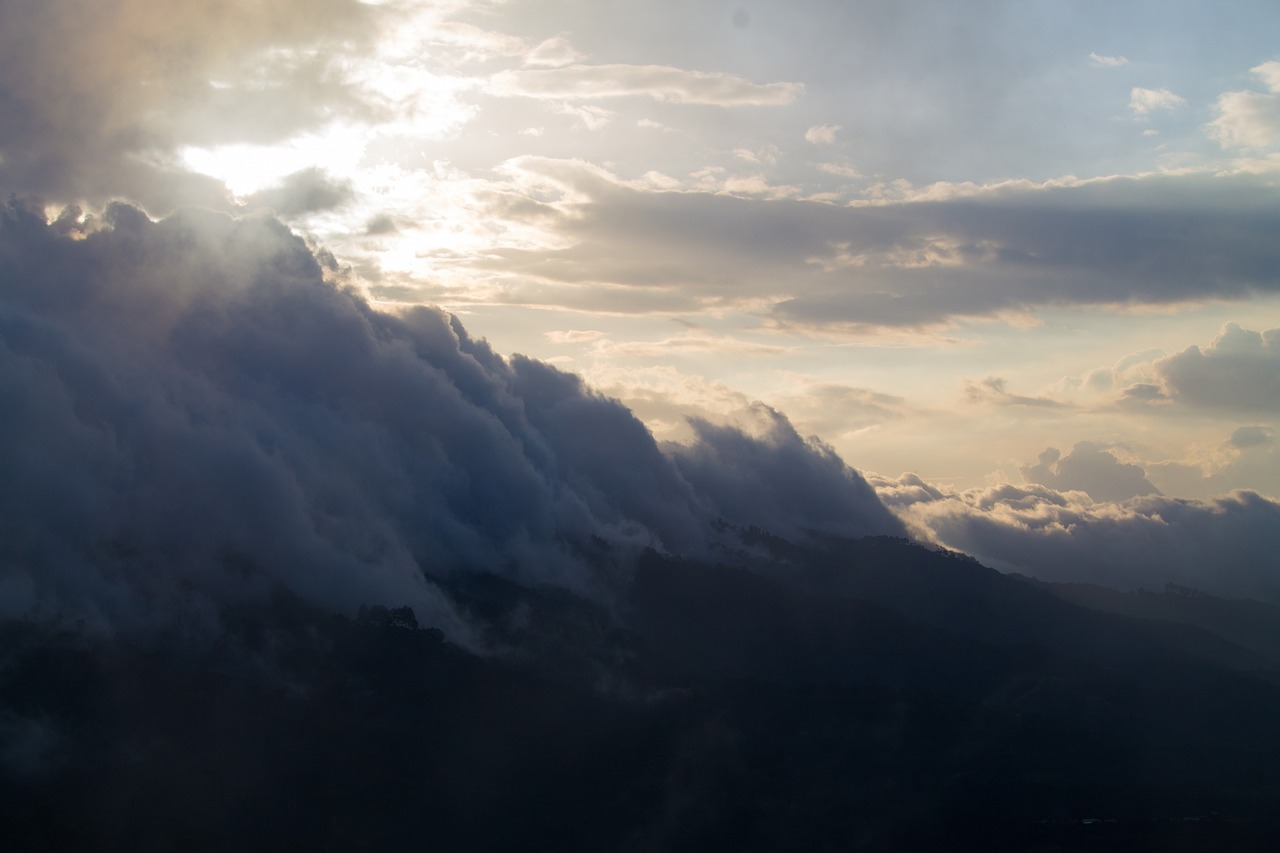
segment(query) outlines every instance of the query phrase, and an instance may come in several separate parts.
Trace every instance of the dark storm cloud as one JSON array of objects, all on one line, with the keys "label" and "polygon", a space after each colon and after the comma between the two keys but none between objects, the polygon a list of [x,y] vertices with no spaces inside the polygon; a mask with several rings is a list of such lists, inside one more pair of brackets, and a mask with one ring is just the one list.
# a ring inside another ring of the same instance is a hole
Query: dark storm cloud
[{"label": "dark storm cloud", "polygon": [[339,42],[358,43],[372,36],[379,9],[351,0],[279,0],[269,3],[210,0],[158,4],[147,0],[46,0],[0,3],[0,181],[0,186],[52,200],[100,202],[126,196],[159,211],[183,200],[212,204],[221,200],[220,184],[189,175],[174,163],[178,145],[274,141],[345,111],[362,109],[330,67],[324,49]]},{"label": "dark storm cloud", "polygon": [[187,211],[155,223],[133,207],[114,205],[100,228],[72,217],[49,227],[41,215],[12,202],[0,218],[0,439],[0,586],[5,614],[67,610],[102,625],[143,625],[180,604],[261,594],[278,583],[322,604],[351,612],[360,603],[411,604],[424,622],[462,632],[446,600],[422,575],[476,568],[601,594],[620,579],[580,550],[590,540],[610,543],[617,571],[639,547],[703,554],[716,517],[778,529],[898,530],[865,483],[825,447],[799,439],[779,415],[764,438],[703,427],[698,442],[667,457],[628,409],[587,389],[579,379],[527,358],[503,359],[446,313],[424,308],[388,316],[330,282],[305,244],[274,219]]},{"label": "dark storm cloud", "polygon": [[[1273,237],[1280,227],[1280,193],[1251,178],[1190,175],[1118,179],[1044,187],[1019,184],[984,190],[954,188],[928,198],[857,207],[784,199],[749,199],[709,193],[645,191],[612,182],[582,165],[524,159],[518,167],[566,187],[586,200],[567,208],[555,230],[574,243],[561,251],[502,251],[486,264],[563,285],[605,283],[636,290],[671,290],[710,304],[770,300],[775,321],[806,326],[924,326],[960,316],[982,316],[1049,305],[1150,304],[1243,296],[1280,289],[1280,251]],[[539,292],[534,301],[554,303],[556,289]]]},{"label": "dark storm cloud", "polygon": [[960,492],[929,486],[911,474],[899,480],[871,479],[882,499],[920,534],[1005,571],[1018,571],[1051,581],[1092,583],[1123,589],[1161,589],[1169,581],[1227,597],[1250,597],[1280,603],[1280,575],[1274,555],[1280,550],[1280,503],[1252,492],[1240,491],[1208,501],[1179,500],[1157,495],[1137,497],[1119,504],[1093,502],[1078,493],[1063,493],[1042,485],[1006,485]]}]

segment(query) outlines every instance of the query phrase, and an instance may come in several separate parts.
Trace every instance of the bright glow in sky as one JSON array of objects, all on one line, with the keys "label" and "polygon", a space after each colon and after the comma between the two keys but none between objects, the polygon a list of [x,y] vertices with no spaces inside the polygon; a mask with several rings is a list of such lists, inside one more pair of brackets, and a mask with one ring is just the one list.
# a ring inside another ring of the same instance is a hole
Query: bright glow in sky
[{"label": "bright glow in sky", "polygon": [[[189,202],[243,211],[266,207],[331,251],[379,305],[440,303],[502,352],[523,352],[574,371],[631,405],[661,438],[681,436],[686,414],[729,420],[755,399],[784,411],[803,432],[819,434],[857,468],[893,478],[907,471],[960,488],[1034,477],[1043,451],[1099,447],[1171,496],[1204,497],[1243,487],[1280,497],[1280,54],[1280,6],[1257,1],[1221,8],[1193,3],[675,2],[540,0],[305,4],[288,0],[256,20],[225,21],[209,2],[163,12],[123,3],[110,22],[110,34],[153,33],[156,55],[120,54],[98,42],[83,54],[82,80],[51,77],[33,97],[103,105],[68,133],[99,151],[95,158],[0,130],[4,182],[60,203],[130,197],[157,215]],[[79,37],[54,27],[50,42]]]}]

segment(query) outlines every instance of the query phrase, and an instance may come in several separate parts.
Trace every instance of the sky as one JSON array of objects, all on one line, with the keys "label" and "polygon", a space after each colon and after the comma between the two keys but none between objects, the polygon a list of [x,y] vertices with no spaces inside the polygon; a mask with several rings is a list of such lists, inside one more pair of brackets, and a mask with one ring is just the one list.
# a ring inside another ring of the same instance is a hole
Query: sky
[{"label": "sky", "polygon": [[[70,241],[121,229],[121,200],[156,222],[176,216],[195,234],[223,233],[190,210],[280,223],[322,261],[318,273],[363,297],[380,317],[417,317],[415,305],[443,309],[496,357],[519,355],[573,374],[635,413],[670,459],[686,447],[685,463],[741,434],[781,443],[815,435],[810,456],[834,453],[861,473],[913,534],[976,554],[1005,569],[1088,563],[1110,539],[1217,563],[1222,542],[1251,547],[1246,559],[1271,564],[1280,485],[1280,263],[1280,6],[1259,2],[751,2],[411,0],[203,0],[175,5],[136,0],[53,0],[0,5],[0,191],[43,213],[50,229]],[[1101,579],[1133,560],[1115,548]],[[74,338],[84,317],[58,314]]]}]

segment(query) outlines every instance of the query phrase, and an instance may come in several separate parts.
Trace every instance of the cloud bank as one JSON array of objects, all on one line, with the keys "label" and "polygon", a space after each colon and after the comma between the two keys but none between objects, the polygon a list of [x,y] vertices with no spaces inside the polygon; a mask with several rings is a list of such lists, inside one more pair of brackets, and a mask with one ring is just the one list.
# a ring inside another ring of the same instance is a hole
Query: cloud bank
[{"label": "cloud bank", "polygon": [[1019,486],[1010,484],[960,491],[928,484],[914,474],[895,479],[871,477],[878,494],[922,538],[971,555],[997,569],[1020,572],[1051,581],[1093,583],[1119,589],[1161,589],[1170,582],[1228,597],[1247,597],[1280,603],[1280,576],[1275,557],[1280,551],[1280,503],[1246,490],[1206,501],[1176,500],[1151,493],[1122,502],[1095,502],[1082,491],[1061,491],[1035,483]]},{"label": "cloud bank", "polygon": [[760,436],[699,423],[694,444],[663,450],[626,407],[591,391],[576,377],[529,358],[504,359],[442,311],[419,307],[397,316],[376,311],[337,283],[337,266],[273,219],[187,210],[156,223],[129,205],[113,205],[100,223],[71,211],[50,225],[40,213],[11,201],[0,217],[0,445],[1,589],[4,615],[67,613],[104,627],[145,625],[163,614],[287,587],[315,602],[349,612],[361,603],[411,604],[423,620],[457,634],[465,628],[427,575],[481,569],[601,595],[624,578],[626,555],[646,546],[677,553],[706,553],[716,519],[797,534],[806,527],[852,534],[903,531],[862,479],[822,444],[804,440],[776,413]]},{"label": "cloud bank", "polygon": [[1273,188],[1245,177],[1163,176],[993,187],[937,186],[901,200],[853,206],[789,199],[749,199],[722,193],[645,190],[578,162],[527,157],[507,164],[531,198],[543,198],[551,183],[563,197],[554,209],[540,202],[535,218],[521,219],[525,207],[510,205],[492,212],[521,226],[548,227],[560,244],[494,250],[479,265],[513,277],[503,301],[586,310],[691,312],[717,307],[766,305],[775,324],[808,329],[916,328],[1046,306],[1169,304],[1214,299],[1239,299],[1280,289],[1280,257],[1273,235],[1280,226]]}]

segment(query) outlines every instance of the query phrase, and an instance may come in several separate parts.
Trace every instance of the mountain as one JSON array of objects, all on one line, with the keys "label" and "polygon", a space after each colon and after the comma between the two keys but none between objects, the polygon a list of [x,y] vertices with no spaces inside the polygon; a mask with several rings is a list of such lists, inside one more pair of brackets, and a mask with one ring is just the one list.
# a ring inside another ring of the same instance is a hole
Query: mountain
[{"label": "mountain", "polygon": [[493,573],[459,571],[437,580],[481,636],[479,653],[449,642],[406,609],[371,607],[349,620],[279,590],[270,601],[225,608],[217,637],[180,631],[143,641],[89,636],[72,628],[11,621],[5,627],[0,719],[5,740],[0,818],[12,849],[389,849],[497,850],[529,845],[561,850],[848,849],[1130,849],[1135,845],[1204,849],[1265,849],[1280,778],[1280,690],[1273,669],[1253,667],[1250,650],[1206,629],[1082,608],[1039,586],[900,539],[880,538],[801,544],[747,530],[738,536],[742,549],[710,562],[645,553],[625,591],[609,605],[552,586],[524,585]]}]

